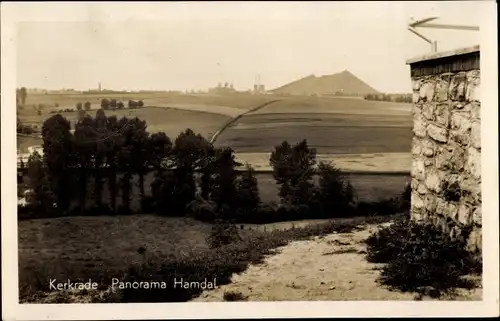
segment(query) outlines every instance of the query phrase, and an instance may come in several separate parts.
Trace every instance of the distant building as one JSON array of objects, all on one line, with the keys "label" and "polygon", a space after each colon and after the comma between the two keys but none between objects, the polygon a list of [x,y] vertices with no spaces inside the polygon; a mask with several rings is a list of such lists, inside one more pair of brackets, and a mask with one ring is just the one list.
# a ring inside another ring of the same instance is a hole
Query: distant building
[{"label": "distant building", "polygon": [[208,91],[208,93],[222,95],[229,94],[233,94],[238,92],[234,89],[234,87],[232,83],[225,82],[223,86],[222,85],[221,83],[218,83],[217,87],[211,88]]}]

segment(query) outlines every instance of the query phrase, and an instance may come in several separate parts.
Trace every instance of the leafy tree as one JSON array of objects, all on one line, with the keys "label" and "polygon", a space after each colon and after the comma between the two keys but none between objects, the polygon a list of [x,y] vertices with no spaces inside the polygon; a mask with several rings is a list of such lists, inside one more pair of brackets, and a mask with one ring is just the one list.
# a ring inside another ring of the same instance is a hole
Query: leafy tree
[{"label": "leafy tree", "polygon": [[118,101],[116,106],[117,106],[118,109],[123,109],[124,107],[124,103],[122,101]]},{"label": "leafy tree", "polygon": [[105,110],[108,110],[110,107],[110,101],[107,99],[102,99],[101,102],[101,108]]},{"label": "leafy tree", "polygon": [[113,115],[107,118],[106,127],[106,131],[107,133],[105,141],[104,139],[105,146],[104,148],[106,156],[106,163],[108,174],[108,184],[110,195],[110,204],[113,211],[117,210],[116,209],[117,187],[117,174],[119,167],[119,156],[123,142],[123,137],[121,134],[121,130],[124,130],[120,126],[117,117]]},{"label": "leafy tree", "polygon": [[192,173],[195,169],[199,169],[204,161],[203,160],[206,153],[209,143],[202,135],[194,133],[191,129],[187,129],[187,130],[179,134],[174,143],[171,156],[173,162],[176,168],[184,168]]},{"label": "leafy tree", "polygon": [[237,174],[234,167],[240,165],[235,159],[234,151],[228,147],[224,148],[216,149],[216,158],[214,166],[215,174],[212,192],[212,199],[217,206],[218,210],[222,212],[224,206],[226,206],[228,211],[231,210],[235,210],[238,204],[236,185]]},{"label": "leafy tree", "polygon": [[130,182],[134,169],[134,157],[136,157],[133,150],[132,141],[134,137],[135,121],[122,116],[118,123],[121,133],[120,145],[118,146],[117,165],[118,170],[123,174],[119,183],[121,191],[122,201],[122,205],[125,211],[130,212],[131,190],[132,186]]},{"label": "leafy tree", "polygon": [[137,103],[137,107],[143,107],[144,106],[144,102],[141,100],[140,99]]},{"label": "leafy tree", "polygon": [[27,95],[27,91],[26,87],[21,87],[19,93],[21,104],[24,106],[26,102]]},{"label": "leafy tree", "polygon": [[270,157],[270,164],[273,169],[273,176],[280,186],[280,196],[284,204],[297,205],[306,205],[313,197],[313,189],[314,185],[312,181],[314,173],[314,167],[316,163],[316,151],[308,147],[306,140],[303,140],[291,147],[285,140],[281,145],[276,146]]},{"label": "leafy tree", "polygon": [[216,158],[216,151],[212,144],[209,144],[207,141],[207,144],[203,146],[203,154],[200,159],[199,166],[201,173],[201,180],[200,184],[201,192],[201,197],[205,200],[210,200],[210,193],[213,188],[213,178],[215,170]]},{"label": "leafy tree", "polygon": [[79,111],[78,109],[77,116],[77,121],[81,121],[87,116],[86,112],[82,109],[80,109]]},{"label": "leafy tree", "polygon": [[186,176],[184,171],[177,169],[173,171],[168,170],[158,171],[157,170],[155,179],[151,185],[154,201],[155,199],[156,209],[157,213],[161,215],[169,215],[173,216],[184,215],[188,204],[189,204],[193,201],[196,188],[195,183],[192,177]]},{"label": "leafy tree", "polygon": [[94,186],[93,197],[96,204],[98,208],[102,208],[103,177],[103,170],[105,169],[106,153],[106,149],[107,145],[105,141],[108,137],[109,134],[106,127],[107,123],[107,118],[103,109],[99,109],[96,113],[94,120],[95,140],[93,155],[94,153]]},{"label": "leafy tree", "polygon": [[54,196],[49,185],[46,174],[43,167],[43,160],[39,153],[35,151],[34,153],[30,155],[27,165],[28,171],[28,185],[31,190],[29,202],[35,209],[48,213],[53,212]]},{"label": "leafy tree", "polygon": [[238,177],[236,181],[237,201],[238,206],[243,212],[243,214],[247,214],[253,212],[258,209],[261,203],[258,186],[258,182],[255,176],[255,172],[251,165],[246,164],[244,172]]},{"label": "leafy tree", "polygon": [[336,167],[330,164],[321,162],[318,167],[319,181],[319,186],[318,190],[319,194],[319,203],[321,206],[322,212],[327,216],[338,216],[337,213],[344,215],[348,213],[355,204],[355,194],[354,189],[344,174]]},{"label": "leafy tree", "polygon": [[73,158],[73,136],[70,131],[71,127],[70,122],[59,114],[57,114],[45,120],[42,127],[43,147],[43,157],[47,170],[47,174],[51,190],[55,195],[58,208],[64,211],[69,209],[72,188],[73,186],[71,177],[68,173],[71,169],[74,163]]},{"label": "leafy tree", "polygon": [[114,110],[118,107],[117,106],[118,103],[116,99],[111,99],[110,102],[110,108]]},{"label": "leafy tree", "polygon": [[[176,215],[183,214],[186,209],[187,205],[195,199],[196,189],[196,185],[194,179],[194,170],[200,168],[204,154],[204,149],[209,143],[200,135],[195,134],[190,128],[184,132],[180,133],[175,140],[169,157],[167,162],[163,162],[157,171],[155,180],[152,184],[153,193],[158,212],[165,214],[170,211]],[[173,171],[165,171],[165,168],[173,168]]]},{"label": "leafy tree", "polygon": [[128,103],[128,108],[133,109],[133,108],[137,108],[138,104],[138,102],[131,100],[129,100]]},{"label": "leafy tree", "polygon": [[74,147],[75,167],[77,174],[79,184],[78,192],[79,204],[81,213],[85,212],[86,206],[88,181],[92,173],[95,148],[96,134],[94,126],[95,124],[93,119],[89,116],[85,116],[75,124],[74,141]]},{"label": "leafy tree", "polygon": [[125,131],[127,133],[126,142],[131,153],[130,166],[130,172],[138,175],[139,179],[138,185],[140,193],[141,201],[145,201],[144,177],[147,172],[148,161],[152,156],[149,149],[149,134],[147,131],[147,125],[145,121],[142,121],[137,117],[129,121],[129,130]]},{"label": "leafy tree", "polygon": [[149,137],[148,144],[148,164],[154,168],[158,170],[161,166],[163,160],[169,156],[172,149],[172,143],[169,137],[163,132],[153,134]]}]

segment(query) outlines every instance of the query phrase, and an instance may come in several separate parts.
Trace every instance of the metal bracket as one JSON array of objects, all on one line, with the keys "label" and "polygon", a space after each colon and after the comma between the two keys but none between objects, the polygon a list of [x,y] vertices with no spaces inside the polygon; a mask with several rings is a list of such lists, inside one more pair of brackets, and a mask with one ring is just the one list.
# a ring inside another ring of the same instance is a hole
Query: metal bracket
[{"label": "metal bracket", "polygon": [[474,31],[479,31],[479,27],[475,26],[454,25],[438,24],[430,24],[426,22],[432,21],[439,18],[437,17],[431,17],[409,23],[408,30],[430,44],[431,44],[431,52],[437,52],[437,41],[433,41],[421,34],[415,29],[416,27],[425,28],[444,29]]}]

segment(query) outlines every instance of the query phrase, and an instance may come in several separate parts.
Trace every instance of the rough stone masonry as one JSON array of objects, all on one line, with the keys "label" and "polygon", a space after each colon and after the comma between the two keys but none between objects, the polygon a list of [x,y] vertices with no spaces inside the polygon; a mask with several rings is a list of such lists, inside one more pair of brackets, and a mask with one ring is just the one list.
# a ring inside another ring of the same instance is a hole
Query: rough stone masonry
[{"label": "rough stone masonry", "polygon": [[436,54],[407,61],[411,68],[411,76],[413,88],[413,114],[414,120],[412,148],[411,215],[414,220],[429,220],[441,226],[454,237],[462,235],[462,231],[471,230],[468,239],[470,250],[481,250],[482,213],[481,208],[481,164],[480,87],[479,46],[451,52]]}]

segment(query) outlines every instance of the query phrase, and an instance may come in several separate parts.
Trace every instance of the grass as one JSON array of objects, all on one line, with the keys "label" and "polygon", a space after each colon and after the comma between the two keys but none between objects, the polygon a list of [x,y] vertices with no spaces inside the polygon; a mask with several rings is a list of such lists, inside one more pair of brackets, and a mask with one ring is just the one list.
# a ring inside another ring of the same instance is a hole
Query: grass
[{"label": "grass", "polygon": [[[18,226],[19,252],[20,290],[27,289],[34,284],[40,284],[45,288],[49,285],[47,277],[65,280],[69,277],[73,280],[80,278],[84,280],[90,278],[104,281],[105,276],[111,277],[129,266],[142,262],[144,256],[137,251],[142,247],[147,251],[148,258],[152,259],[163,258],[179,258],[184,256],[195,255],[208,249],[205,240],[211,229],[210,225],[187,219],[161,217],[150,215],[134,215],[134,216],[57,218],[21,221]],[[30,271],[38,271],[42,275],[35,275]]]},{"label": "grass", "polygon": [[30,106],[34,104],[42,104],[52,109],[56,103],[62,108],[75,108],[76,103],[88,101],[95,105],[99,104],[102,98],[115,99],[126,102],[129,100],[143,100],[146,105],[181,104],[205,104],[219,106],[228,106],[243,109],[248,109],[272,99],[271,96],[258,96],[250,94],[222,95],[194,94],[180,94],[158,93],[132,93],[110,94],[105,93],[97,94],[32,94],[28,95],[25,105]]},{"label": "grass", "polygon": [[367,261],[374,263],[382,263],[381,272],[379,281],[390,288],[404,292],[414,292],[435,297],[439,297],[444,294],[452,294],[459,288],[472,289],[477,283],[466,276],[480,275],[482,271],[482,260],[480,254],[467,251],[468,228],[464,228],[458,238],[452,238],[449,233],[429,222],[423,223],[403,220],[377,231],[366,240],[367,248]]},{"label": "grass", "polygon": [[[216,144],[223,146],[230,146],[238,153],[271,152],[275,146],[280,144],[284,140],[291,142],[296,142],[306,137],[309,145],[317,149],[318,154],[348,154],[410,152],[412,133],[412,121],[410,113],[403,117],[393,115],[384,117],[353,114],[340,116],[333,113],[315,113],[312,109],[309,113],[295,114],[284,111],[281,115],[276,113],[248,115],[244,116],[234,125],[226,130],[218,137]],[[281,103],[279,102],[268,106],[271,108]]]},{"label": "grass", "polygon": [[[208,139],[226,122],[230,119],[230,117],[218,114],[204,112],[165,108],[152,108],[144,107],[140,109],[127,109],[111,111],[111,110],[106,111],[106,116],[111,116],[115,115],[119,118],[124,117],[132,118],[137,117],[147,122],[149,132],[153,133],[161,131],[165,132],[168,136],[174,139],[181,132],[188,128],[190,128],[203,135]],[[20,120],[25,124],[37,125],[40,129],[45,120],[54,114],[45,114],[39,115],[33,113],[31,114],[20,115]],[[66,118],[74,125],[79,117],[77,111],[61,113]],[[89,111],[94,116],[96,111]]]},{"label": "grass", "polygon": [[[121,116],[136,116],[147,121],[150,132],[164,131],[170,136],[174,137],[188,126],[208,138],[214,133],[234,115],[225,115],[217,114],[217,106],[224,106],[236,109],[247,110],[276,99],[281,100],[249,115],[244,116],[221,134],[216,142],[218,145],[231,146],[238,152],[269,152],[285,139],[293,142],[302,139],[305,133],[310,145],[317,148],[319,153],[333,153],[338,154],[365,153],[410,152],[412,120],[409,105],[384,102],[377,102],[354,99],[304,97],[283,97],[271,95],[259,96],[244,94],[223,96],[207,95],[172,95],[157,93],[153,94],[124,94],[104,95],[109,98],[144,100],[146,106],[164,107],[179,104],[206,106],[206,112],[157,108],[146,108],[134,110],[109,111],[106,113]],[[41,126],[44,120],[51,115],[49,111],[55,109],[75,108],[76,102],[90,100],[95,108],[99,107],[100,95],[56,94],[45,95],[35,94],[28,97],[26,106],[18,110],[19,118],[26,124]],[[31,106],[35,104],[47,105],[39,116]],[[73,122],[77,119],[76,111],[63,114]],[[209,112],[212,105],[215,113]],[[53,107],[57,103],[60,107]]]},{"label": "grass", "polygon": [[[370,202],[392,197],[398,196],[401,192],[410,178],[409,174],[399,175],[360,174],[350,174],[349,177],[351,183],[355,189],[360,201]],[[256,176],[258,182],[259,191],[262,202],[279,202],[278,191],[279,187],[273,177],[271,173],[257,173]],[[138,177],[133,175],[132,184],[131,207],[135,212],[140,211],[140,205],[138,181]],[[146,195],[151,195],[151,184],[154,179],[154,174],[151,173],[145,176],[145,191]],[[103,199],[104,203],[109,202],[109,192],[106,181],[104,181]],[[92,206],[93,200],[89,194],[88,202],[88,206]],[[117,197],[117,205],[121,206],[121,198]],[[92,181],[89,179],[89,191],[92,187]],[[382,179],[384,184],[379,184]],[[119,174],[117,180],[122,176]],[[286,224],[292,224],[287,222]]]},{"label": "grass", "polygon": [[284,98],[281,102],[272,105],[262,110],[257,111],[255,114],[284,113],[328,113],[366,115],[393,116],[407,116],[411,115],[411,108],[412,104],[408,104],[385,102],[371,101],[356,99],[349,99],[334,97],[313,97],[289,96]]},{"label": "grass", "polygon": [[[382,173],[409,173],[411,166],[411,153],[407,152],[403,153],[382,153],[360,154],[317,154],[317,162],[333,162],[338,169],[347,172]],[[236,154],[238,161],[243,164],[248,163],[258,172],[271,172],[272,168],[269,163],[270,152],[268,153],[240,153]]]},{"label": "grass", "polygon": [[[20,297],[22,302],[40,302],[47,293],[49,279],[65,280],[69,278],[73,281],[90,279],[100,284],[102,291],[109,286],[112,276],[129,281],[150,280],[170,282],[175,278],[182,278],[192,281],[216,277],[218,286],[231,282],[231,274],[242,272],[251,264],[258,264],[278,247],[284,245],[293,240],[305,239],[318,235],[350,231],[364,224],[388,221],[395,217],[380,217],[345,219],[284,231],[276,230],[264,233],[253,231],[239,231],[243,240],[215,249],[208,249],[205,239],[210,230],[210,225],[184,219],[164,218],[146,215],[136,215],[124,217],[75,217],[68,219],[50,219],[19,222],[19,274]],[[175,289],[171,288],[163,290],[124,290],[117,296],[99,300],[119,302],[160,302],[185,301],[200,294],[202,289]],[[52,298],[61,301],[68,300],[63,298]]]}]

